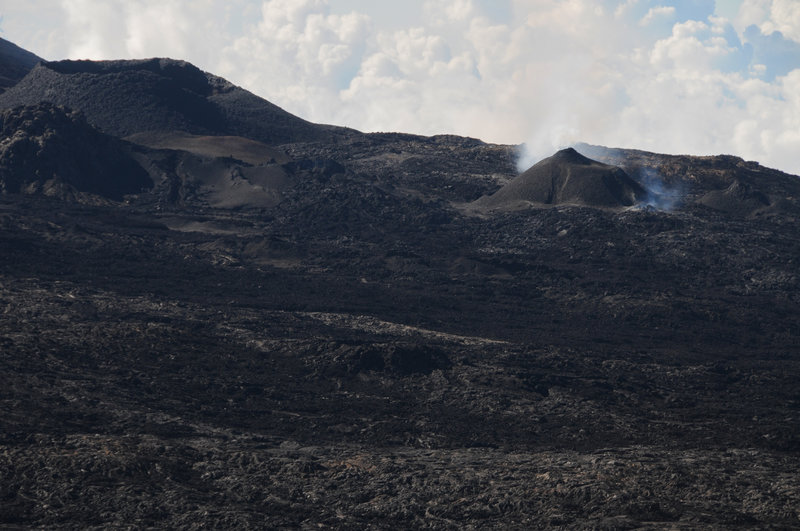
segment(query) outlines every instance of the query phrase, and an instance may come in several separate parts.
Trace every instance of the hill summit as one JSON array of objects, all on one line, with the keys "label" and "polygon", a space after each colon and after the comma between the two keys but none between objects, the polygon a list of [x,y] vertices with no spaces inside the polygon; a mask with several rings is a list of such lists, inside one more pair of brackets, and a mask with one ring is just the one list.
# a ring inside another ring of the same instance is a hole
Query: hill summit
[{"label": "hill summit", "polygon": [[534,203],[550,205],[569,204],[602,207],[619,207],[630,206],[645,195],[645,190],[618,167],[601,163],[585,157],[572,148],[568,148],[559,151],[554,155],[539,162],[521,174],[492,195],[479,200],[480,205],[492,208],[513,208],[529,203]]}]

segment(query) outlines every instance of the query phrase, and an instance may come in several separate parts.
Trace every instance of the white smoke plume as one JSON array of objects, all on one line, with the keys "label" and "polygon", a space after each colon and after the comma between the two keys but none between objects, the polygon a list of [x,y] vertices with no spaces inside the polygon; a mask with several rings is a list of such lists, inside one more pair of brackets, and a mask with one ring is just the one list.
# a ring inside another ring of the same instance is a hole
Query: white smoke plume
[{"label": "white smoke plume", "polygon": [[686,187],[681,183],[667,184],[656,170],[646,168],[639,171],[636,180],[646,189],[647,195],[636,207],[647,207],[663,211],[671,211],[678,207],[682,204],[687,192]]}]

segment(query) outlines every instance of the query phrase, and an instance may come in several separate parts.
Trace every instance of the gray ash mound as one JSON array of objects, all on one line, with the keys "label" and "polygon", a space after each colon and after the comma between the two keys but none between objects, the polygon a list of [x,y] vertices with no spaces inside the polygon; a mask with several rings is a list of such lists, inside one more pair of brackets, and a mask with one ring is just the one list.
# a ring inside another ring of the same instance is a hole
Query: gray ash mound
[{"label": "gray ash mound", "polygon": [[26,76],[34,67],[38,63],[42,61],[38,56],[21,48],[6,40],[0,38],[0,94]]},{"label": "gray ash mound", "polygon": [[770,207],[771,205],[770,199],[764,194],[759,191],[754,189],[749,185],[739,180],[735,180],[730,186],[723,190],[715,190],[707,193],[701,198],[697,202],[713,209],[733,214],[746,216],[752,214],[757,211],[761,211]]},{"label": "gray ash mound", "polygon": [[355,133],[345,128],[312,124],[285,111],[265,100],[220,78],[204,72],[187,62],[168,59],[148,59],[116,61],[59,61],[39,64],[19,83],[0,96],[0,109],[46,101],[79,110],[86,115],[87,121],[105,133],[121,137],[149,131],[171,131],[178,130],[201,135],[225,135],[240,136],[271,144],[331,139]]},{"label": "gray ash mound", "polygon": [[733,176],[733,181],[729,186],[707,192],[697,199],[696,203],[734,217],[797,216],[800,212],[796,201],[797,193],[800,189],[800,181],[794,179],[794,183],[790,181],[783,186],[784,191],[771,185],[768,179],[754,179],[749,174]]},{"label": "gray ash mound", "polygon": [[137,193],[153,185],[147,174],[128,154],[122,141],[99,132],[90,126],[79,113],[46,103],[7,110],[0,113],[0,190],[4,193],[38,193],[65,198],[74,198],[76,193],[89,193],[120,201],[125,194]]},{"label": "gray ash mound", "polygon": [[477,205],[491,208],[512,209],[531,203],[552,205],[567,204],[601,207],[617,207],[630,206],[645,195],[645,190],[618,167],[607,165],[587,158],[571,148],[567,148],[536,164],[492,195],[478,200]]}]

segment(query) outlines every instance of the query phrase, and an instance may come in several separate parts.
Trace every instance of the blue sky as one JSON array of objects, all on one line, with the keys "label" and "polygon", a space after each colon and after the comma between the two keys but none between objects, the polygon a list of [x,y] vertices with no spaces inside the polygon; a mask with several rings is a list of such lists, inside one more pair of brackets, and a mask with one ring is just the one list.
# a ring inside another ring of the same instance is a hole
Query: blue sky
[{"label": "blue sky", "polygon": [[731,153],[800,175],[800,0],[407,0],[403,3],[357,0],[0,0],[0,35],[48,59],[77,58],[101,59],[164,56],[184,59],[228,79],[309,120],[350,126],[367,131],[401,131],[425,134],[454,133],[502,143],[527,144],[526,164],[576,141],[673,153],[706,154]]}]

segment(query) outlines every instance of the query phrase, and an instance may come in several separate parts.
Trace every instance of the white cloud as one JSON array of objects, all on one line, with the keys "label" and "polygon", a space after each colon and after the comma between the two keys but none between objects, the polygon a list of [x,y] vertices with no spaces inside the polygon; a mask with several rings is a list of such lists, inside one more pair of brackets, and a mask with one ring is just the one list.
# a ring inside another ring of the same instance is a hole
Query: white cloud
[{"label": "white cloud", "polygon": [[615,9],[614,16],[617,20],[626,16],[627,16],[631,9],[636,6],[639,2],[639,0],[624,0],[619,3]]},{"label": "white cloud", "polygon": [[713,70],[713,62],[734,51],[725,39],[716,35],[714,31],[705,23],[698,21],[688,21],[684,23],[678,23],[673,26],[672,35],[668,38],[657,41],[653,46],[650,58],[652,64],[663,72],[671,71],[677,76],[686,77],[690,72],[707,71]]},{"label": "white cloud", "polygon": [[740,34],[747,27],[751,25],[757,25],[763,34],[768,35],[776,31],[780,32],[786,37],[800,43],[800,3],[796,0],[744,0],[735,21]]},{"label": "white cloud", "polygon": [[326,2],[319,0],[273,0],[262,3],[256,22],[245,29],[245,34],[221,47],[224,66],[218,73],[245,87],[306,118],[322,121],[334,121],[331,111],[339,107],[338,91],[346,85],[362,63],[370,30],[368,16],[354,13],[339,15],[329,13]]},{"label": "white cloud", "polygon": [[639,24],[642,26],[646,26],[653,22],[656,18],[670,18],[674,17],[676,10],[674,6],[658,6],[650,9],[644,17],[640,20]]},{"label": "white cloud", "polygon": [[769,84],[756,80],[751,80],[737,87],[740,97],[747,102],[745,110],[740,113],[741,119],[734,138],[734,146],[737,152],[750,159],[769,162],[775,166],[800,174],[796,159],[800,140],[800,68],[779,79],[776,84]]},{"label": "white cloud", "polygon": [[124,18],[118,16],[118,10],[120,6],[113,3],[98,4],[92,0],[63,0],[62,6],[66,14],[68,28],[80,28],[81,31],[69,31],[68,52],[68,58],[108,58],[118,55],[127,56],[124,44],[124,40],[119,37],[126,35]]},{"label": "white cloud", "polygon": [[471,0],[426,0],[423,9],[428,23],[432,25],[443,25],[455,21],[463,21],[468,20],[476,15],[475,6]]},{"label": "white cloud", "polygon": [[770,18],[761,28],[764,33],[770,33],[773,31],[779,31],[785,36],[800,43],[800,3],[795,0],[774,0],[771,5]]}]

